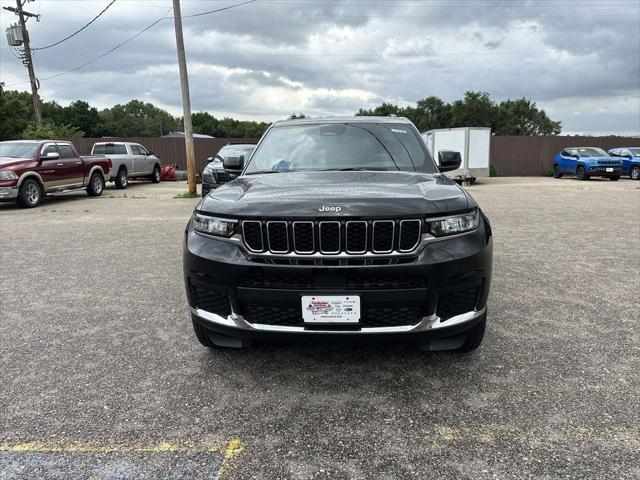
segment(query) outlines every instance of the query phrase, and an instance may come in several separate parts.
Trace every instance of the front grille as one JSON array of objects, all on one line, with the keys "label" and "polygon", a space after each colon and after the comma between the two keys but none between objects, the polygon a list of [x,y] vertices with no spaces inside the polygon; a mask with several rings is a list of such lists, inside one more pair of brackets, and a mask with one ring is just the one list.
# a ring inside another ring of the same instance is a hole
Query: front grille
[{"label": "front grille", "polygon": [[437,314],[441,319],[445,319],[468,312],[473,311],[476,307],[481,287],[477,286],[462,290],[447,292],[440,295],[437,310]]},{"label": "front grille", "polygon": [[242,276],[238,278],[238,287],[245,287],[271,289],[291,289],[295,290],[304,289],[313,289],[316,285],[313,277],[308,277],[297,275],[292,275],[274,274],[263,272],[256,272],[254,271],[249,274]]},{"label": "front grille", "polygon": [[225,317],[231,314],[231,310],[227,291],[223,289],[206,288],[192,285],[191,290],[192,288],[193,299],[196,307]]},{"label": "front grille", "polygon": [[218,180],[219,183],[225,183],[229,182],[232,178],[231,178],[230,174],[223,170],[217,170],[216,173]]},{"label": "front grille", "polygon": [[347,278],[346,283],[347,288],[356,290],[369,289],[397,289],[426,288],[427,283],[425,277],[415,276],[382,276],[360,275],[354,275]]},{"label": "front grille", "polygon": [[[383,327],[415,325],[421,321],[422,316],[420,307],[401,307],[389,308],[376,307],[364,309],[359,324],[332,325],[335,329],[342,327],[348,329],[367,327]],[[275,305],[267,306],[255,304],[247,304],[243,309],[243,316],[249,323],[269,325],[288,326],[311,326],[303,322],[300,306]]]},{"label": "front grille", "polygon": [[620,163],[619,161],[615,160],[598,160],[598,164],[601,165],[619,165]]},{"label": "front grille", "polygon": [[406,253],[414,252],[420,243],[423,221],[418,219],[394,220],[336,220],[316,221],[246,220],[241,223],[244,243],[251,252],[258,253],[286,254],[293,253],[301,256],[315,254],[330,255],[349,254],[347,255]]}]

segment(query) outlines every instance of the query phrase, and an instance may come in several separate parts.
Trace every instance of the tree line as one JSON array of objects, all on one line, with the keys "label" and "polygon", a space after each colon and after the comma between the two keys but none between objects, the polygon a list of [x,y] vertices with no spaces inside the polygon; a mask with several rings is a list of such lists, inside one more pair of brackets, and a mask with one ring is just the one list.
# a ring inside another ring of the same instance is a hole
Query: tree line
[{"label": "tree line", "polygon": [[[77,100],[64,107],[53,100],[42,103],[43,128],[37,129],[30,93],[4,89],[0,82],[0,140],[32,138],[115,137],[157,137],[176,131],[182,131],[182,117],[174,117],[168,112],[152,104],[133,99],[127,103],[99,110],[83,100]],[[427,97],[417,102],[415,106],[402,106],[386,103],[372,109],[360,109],[355,115],[394,115],[407,117],[422,131],[437,128],[447,128],[461,126],[489,126],[496,135],[555,135],[561,132],[561,123],[550,119],[545,112],[529,99],[508,100],[495,103],[486,92],[466,92],[462,99],[448,103],[435,96]],[[193,132],[221,138],[259,138],[269,126],[267,122],[245,121],[226,117],[219,119],[207,112],[197,112],[192,115]],[[289,118],[302,118],[303,114],[294,114]]]}]

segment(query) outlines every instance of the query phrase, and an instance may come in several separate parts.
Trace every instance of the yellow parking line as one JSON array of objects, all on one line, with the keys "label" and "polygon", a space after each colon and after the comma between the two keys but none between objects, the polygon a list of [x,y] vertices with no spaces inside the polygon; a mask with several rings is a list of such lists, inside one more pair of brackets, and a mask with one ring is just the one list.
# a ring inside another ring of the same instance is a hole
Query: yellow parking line
[{"label": "yellow parking line", "polygon": [[216,477],[216,480],[220,480],[222,478],[226,471],[228,471],[232,460],[237,456],[244,451],[245,447],[241,441],[237,437],[228,443],[220,468]]}]

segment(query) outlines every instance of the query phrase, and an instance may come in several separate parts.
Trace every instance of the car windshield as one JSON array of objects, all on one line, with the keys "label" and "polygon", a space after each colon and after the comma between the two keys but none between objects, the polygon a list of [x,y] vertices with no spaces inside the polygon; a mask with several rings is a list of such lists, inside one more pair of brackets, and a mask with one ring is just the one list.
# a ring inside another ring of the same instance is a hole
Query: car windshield
[{"label": "car windshield", "polygon": [[0,142],[0,157],[25,158],[32,158],[35,154],[38,144],[36,143]]},{"label": "car windshield", "polygon": [[640,148],[631,148],[629,149],[632,155],[636,157],[640,157]]},{"label": "car windshield", "polygon": [[272,128],[265,136],[246,169],[245,174],[272,172],[339,170],[395,170],[437,173],[435,164],[417,134],[409,126],[396,123],[392,124],[326,123],[321,124],[283,126]]},{"label": "car windshield", "polygon": [[255,148],[255,144],[250,146],[230,146],[224,147],[217,153],[216,157],[221,160],[228,157],[239,156],[244,155],[246,161]]},{"label": "car windshield", "polygon": [[609,156],[605,151],[599,148],[594,147],[591,147],[587,148],[580,148],[578,149],[580,156],[588,157],[591,156]]}]

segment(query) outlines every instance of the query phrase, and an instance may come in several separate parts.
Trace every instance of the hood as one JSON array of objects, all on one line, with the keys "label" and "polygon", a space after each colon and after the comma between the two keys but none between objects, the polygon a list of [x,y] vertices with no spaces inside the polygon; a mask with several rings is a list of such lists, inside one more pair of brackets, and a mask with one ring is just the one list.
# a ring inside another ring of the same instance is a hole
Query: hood
[{"label": "hood", "polygon": [[31,158],[24,158],[4,157],[0,157],[0,169],[1,169],[17,165],[20,165],[25,163],[31,161]]},{"label": "hood", "polygon": [[464,211],[476,205],[461,187],[443,174],[422,174],[411,172],[384,172],[296,172],[242,176],[214,190],[202,200],[197,209],[206,213],[242,217],[296,217],[315,218],[348,216],[381,217],[401,217],[436,214]]}]

